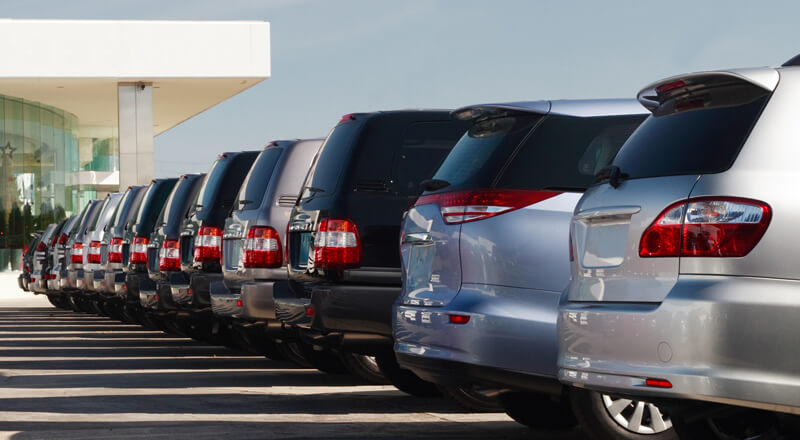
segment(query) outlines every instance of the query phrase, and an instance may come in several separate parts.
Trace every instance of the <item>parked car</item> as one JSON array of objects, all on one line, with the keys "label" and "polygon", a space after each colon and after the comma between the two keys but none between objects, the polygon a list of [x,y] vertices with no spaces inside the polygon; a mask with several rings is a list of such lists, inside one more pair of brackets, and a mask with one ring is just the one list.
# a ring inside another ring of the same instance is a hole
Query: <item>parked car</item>
[{"label": "parked car", "polygon": [[53,270],[58,272],[56,279],[58,282],[58,288],[52,290],[60,290],[63,295],[70,290],[68,270],[71,258],[71,240],[76,234],[79,229],[84,217],[92,207],[92,203],[87,203],[81,211],[64,227],[57,243]]},{"label": "parked car", "polygon": [[[276,315],[286,326],[294,326],[303,340],[319,347],[331,349],[356,362],[347,362],[347,367],[360,376],[380,381],[383,375],[400,389],[413,394],[426,395],[431,393],[431,387],[409,372],[398,368],[392,350],[392,306],[401,291],[400,261],[398,247],[402,215],[419,193],[420,182],[430,178],[458,139],[469,127],[469,122],[453,119],[446,110],[405,110],[344,115],[327,137],[309,173],[298,201],[291,214],[287,242],[290,291],[275,296]],[[348,354],[367,355],[353,357]]]},{"label": "parked car", "polygon": [[181,234],[179,246],[181,259],[180,271],[169,271],[170,292],[174,303],[178,310],[177,318],[186,322],[178,323],[184,327],[190,327],[195,338],[207,340],[214,339],[216,335],[210,300],[209,284],[212,279],[221,279],[220,256],[223,230],[226,218],[230,213],[242,183],[260,151],[225,152],[220,154],[203,180],[202,185],[189,209],[187,216],[181,224]]},{"label": "parked car", "polygon": [[61,296],[61,271],[63,266],[64,252],[64,247],[69,237],[69,232],[73,229],[79,218],[80,214],[73,214],[64,221],[57,234],[54,238],[48,254],[47,290],[50,292],[50,295],[57,295]]},{"label": "parked car", "polygon": [[18,285],[25,291],[30,291],[31,276],[33,263],[33,255],[37,248],[41,233],[35,233],[31,235],[31,242],[27,247],[23,249],[23,257],[21,263],[21,273],[18,278]]},{"label": "parked car", "polygon": [[599,183],[588,190],[577,205],[571,226],[572,278],[561,305],[559,319],[559,378],[566,383],[618,395],[609,405],[609,411],[631,396],[647,396],[669,407],[680,438],[797,438],[797,430],[780,437],[774,432],[799,422],[795,414],[800,413],[800,350],[795,342],[800,310],[800,273],[797,269],[793,238],[798,232],[799,207],[791,191],[799,176],[794,159],[800,135],[797,130],[795,102],[800,86],[800,68],[785,67],[714,71],[680,75],[656,82],[639,91],[638,100],[653,113],[624,145]]},{"label": "parked car", "polygon": [[[285,357],[302,364],[303,360],[297,348],[280,326],[275,315],[273,291],[286,291],[288,279],[283,253],[288,219],[313,160],[323,139],[277,141],[269,143],[254,162],[242,185],[231,213],[227,218],[223,229],[222,268],[223,280],[209,283],[212,309],[216,317],[251,350],[274,358]],[[275,337],[282,342],[276,344]]]},{"label": "parked car", "polygon": [[154,314],[153,318],[168,330],[175,331],[174,322],[176,311],[175,305],[172,301],[168,279],[171,272],[180,271],[180,251],[179,247],[181,226],[202,184],[205,174],[184,174],[179,179],[168,198],[151,234],[148,249],[147,267],[149,279],[154,282],[141,287],[139,295],[140,304],[149,313]]},{"label": "parked car", "polygon": [[148,247],[150,236],[155,228],[156,222],[168,198],[179,178],[160,178],[152,181],[148,187],[139,206],[135,222],[131,228],[126,232],[123,241],[130,242],[127,263],[123,269],[125,276],[125,282],[122,290],[118,291],[117,295],[124,304],[123,309],[125,315],[148,327],[152,324],[141,309],[139,293],[141,289],[149,289],[152,282],[149,277],[147,269],[148,257]]},{"label": "parked car", "polygon": [[51,277],[50,272],[52,259],[50,257],[58,238],[61,228],[65,225],[66,218],[58,223],[48,225],[38,242],[32,258],[32,278],[37,279],[30,287],[33,292],[39,294],[45,294],[48,290],[48,283]]},{"label": "parked car", "polygon": [[[102,207],[103,201],[99,200],[92,200],[87,205],[85,212],[75,230],[73,230],[67,243],[66,268],[67,289],[71,289],[72,293],[85,287],[85,283],[83,271],[83,266],[88,249],[88,242],[86,239],[86,232],[91,224],[95,221]],[[72,295],[74,300],[76,295]]]},{"label": "parked car", "polygon": [[[104,256],[108,251],[108,247],[104,245],[104,238],[107,232],[107,228],[113,219],[118,206],[123,197],[123,193],[111,193],[106,196],[100,211],[93,223],[87,230],[87,235],[88,247],[86,253],[86,260],[84,263],[84,290],[92,292],[98,292],[105,289],[105,273],[103,267],[103,260]],[[95,302],[99,300],[99,293],[91,295]]]},{"label": "parked car", "polygon": [[[454,111],[455,116],[473,123],[430,181],[423,183],[425,191],[405,217],[402,232],[403,293],[394,310],[395,350],[399,365],[440,386],[448,396],[470,408],[482,410],[505,408],[509,415],[524,424],[541,429],[576,425],[572,407],[583,410],[581,393],[567,393],[558,381],[556,363],[557,348],[556,323],[560,294],[569,282],[568,230],[572,212],[583,191],[593,183],[596,172],[608,165],[627,138],[645,118],[646,111],[636,100],[575,100],[522,102],[471,106]],[[636,438],[658,433],[657,439],[671,436],[669,421],[659,417],[638,428],[628,425],[627,436],[618,436],[624,420],[616,421],[602,407],[589,416],[604,417],[608,423],[591,426],[616,427],[597,434],[605,438]],[[499,390],[509,390],[498,400],[492,396]]]},{"label": "parked car", "polygon": [[[118,294],[124,291],[125,275],[124,268],[128,263],[130,244],[133,234],[133,229],[140,206],[148,187],[143,185],[128,187],[116,209],[113,218],[108,224],[106,233],[101,242],[107,251],[101,253],[102,258],[101,265],[104,273],[105,289],[101,289],[108,304],[113,303],[117,308],[122,304],[119,300]],[[122,310],[117,311],[121,314]]]}]

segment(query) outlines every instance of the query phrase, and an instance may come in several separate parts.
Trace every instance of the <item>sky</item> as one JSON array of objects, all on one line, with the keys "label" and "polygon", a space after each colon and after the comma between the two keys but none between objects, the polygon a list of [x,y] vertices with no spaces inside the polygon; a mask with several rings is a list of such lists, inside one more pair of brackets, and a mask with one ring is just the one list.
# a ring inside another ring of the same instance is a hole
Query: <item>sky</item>
[{"label": "sky", "polygon": [[146,0],[128,1],[104,0],[0,0],[0,17],[23,18],[189,20],[263,20],[271,22],[272,77],[156,137],[155,142],[155,167],[157,178],[207,170],[219,152],[260,147],[272,140],[325,136],[344,113],[405,108],[453,108],[476,103],[545,99],[634,97],[640,88],[658,79],[685,72],[722,68],[778,65],[800,52],[800,35],[796,26],[800,5],[795,1],[662,1],[412,0]]}]

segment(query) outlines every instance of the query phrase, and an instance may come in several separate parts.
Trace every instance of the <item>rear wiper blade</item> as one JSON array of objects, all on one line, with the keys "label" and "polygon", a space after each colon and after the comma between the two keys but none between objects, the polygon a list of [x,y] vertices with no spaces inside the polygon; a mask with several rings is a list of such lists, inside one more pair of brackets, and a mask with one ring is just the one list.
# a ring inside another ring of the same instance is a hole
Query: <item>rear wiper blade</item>
[{"label": "rear wiper blade", "polygon": [[621,182],[630,176],[626,174],[621,171],[621,169],[617,166],[611,165],[606,167],[605,167],[596,173],[595,178],[595,184],[600,184],[607,183],[616,189],[620,186]]},{"label": "rear wiper blade", "polygon": [[444,180],[438,179],[428,179],[420,182],[420,188],[424,191],[434,191],[450,186],[450,182]]},{"label": "rear wiper blade", "polygon": [[325,192],[325,190],[323,189],[310,186],[306,186],[304,189],[312,192],[315,193]]}]

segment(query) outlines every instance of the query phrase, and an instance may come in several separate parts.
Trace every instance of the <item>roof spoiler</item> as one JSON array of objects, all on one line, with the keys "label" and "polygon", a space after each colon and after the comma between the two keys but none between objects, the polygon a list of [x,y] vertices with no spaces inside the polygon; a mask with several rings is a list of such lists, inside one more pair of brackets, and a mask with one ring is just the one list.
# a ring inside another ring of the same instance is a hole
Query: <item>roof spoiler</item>
[{"label": "roof spoiler", "polygon": [[800,66],[800,54],[798,54],[785,62],[780,66],[783,67],[787,67]]},{"label": "roof spoiler", "polygon": [[454,118],[461,120],[472,120],[484,118],[510,112],[531,112],[535,113],[546,114],[550,111],[551,105],[550,101],[534,101],[536,102],[523,103],[487,104],[472,105],[459,108],[452,111],[451,114]]},{"label": "roof spoiler", "polygon": [[682,92],[689,92],[703,87],[710,82],[739,82],[748,83],[768,91],[773,91],[777,85],[779,78],[778,72],[772,68],[756,68],[752,69],[739,69],[724,71],[716,71],[700,72],[670,77],[653,83],[642,89],[637,95],[638,101],[645,107],[652,112],[663,102],[668,98]]}]

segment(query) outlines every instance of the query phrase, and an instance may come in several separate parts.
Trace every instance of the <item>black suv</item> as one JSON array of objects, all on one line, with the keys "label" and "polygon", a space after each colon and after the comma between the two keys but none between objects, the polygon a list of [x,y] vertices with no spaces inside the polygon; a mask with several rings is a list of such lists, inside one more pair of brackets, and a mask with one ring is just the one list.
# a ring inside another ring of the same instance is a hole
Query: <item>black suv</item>
[{"label": "black suv", "polygon": [[172,300],[178,310],[177,318],[193,320],[192,328],[200,334],[207,333],[213,326],[213,315],[210,302],[209,282],[213,279],[222,279],[220,262],[223,230],[226,218],[230,214],[237,195],[244,180],[260,151],[244,151],[221,153],[204,178],[201,187],[190,206],[187,216],[182,223],[179,247],[181,262],[181,271],[169,272],[169,278]]},{"label": "black suv", "polygon": [[141,309],[139,297],[140,289],[147,288],[154,283],[150,280],[147,269],[148,255],[148,246],[151,234],[168,197],[178,180],[177,178],[164,178],[152,180],[140,204],[134,225],[126,234],[125,240],[130,241],[130,248],[128,254],[128,264],[124,267],[125,277],[124,289],[117,294],[125,299],[125,311],[127,315],[134,318],[143,325],[149,326],[151,323]]},{"label": "black suv", "polygon": [[[400,226],[403,214],[420,194],[420,184],[431,177],[457,141],[469,127],[468,123],[454,119],[446,110],[406,110],[345,115],[328,136],[312,166],[297,204],[291,214],[287,239],[290,295],[275,298],[276,315],[284,324],[298,328],[302,339],[315,345],[345,352],[376,356],[381,371],[396,385],[409,381],[415,384],[423,382],[407,370],[399,370],[392,351],[392,307],[401,290],[399,242]],[[420,394],[430,394],[430,390],[416,391],[404,385],[402,389]]]},{"label": "black suv", "polygon": [[182,224],[201,187],[205,174],[185,174],[180,177],[156,222],[156,226],[150,237],[148,248],[147,268],[150,280],[154,282],[140,289],[139,299],[141,304],[156,321],[162,321],[160,325],[173,332],[172,320],[167,318],[174,317],[176,310],[175,305],[172,301],[168,279],[171,272],[180,272],[180,236]]}]

